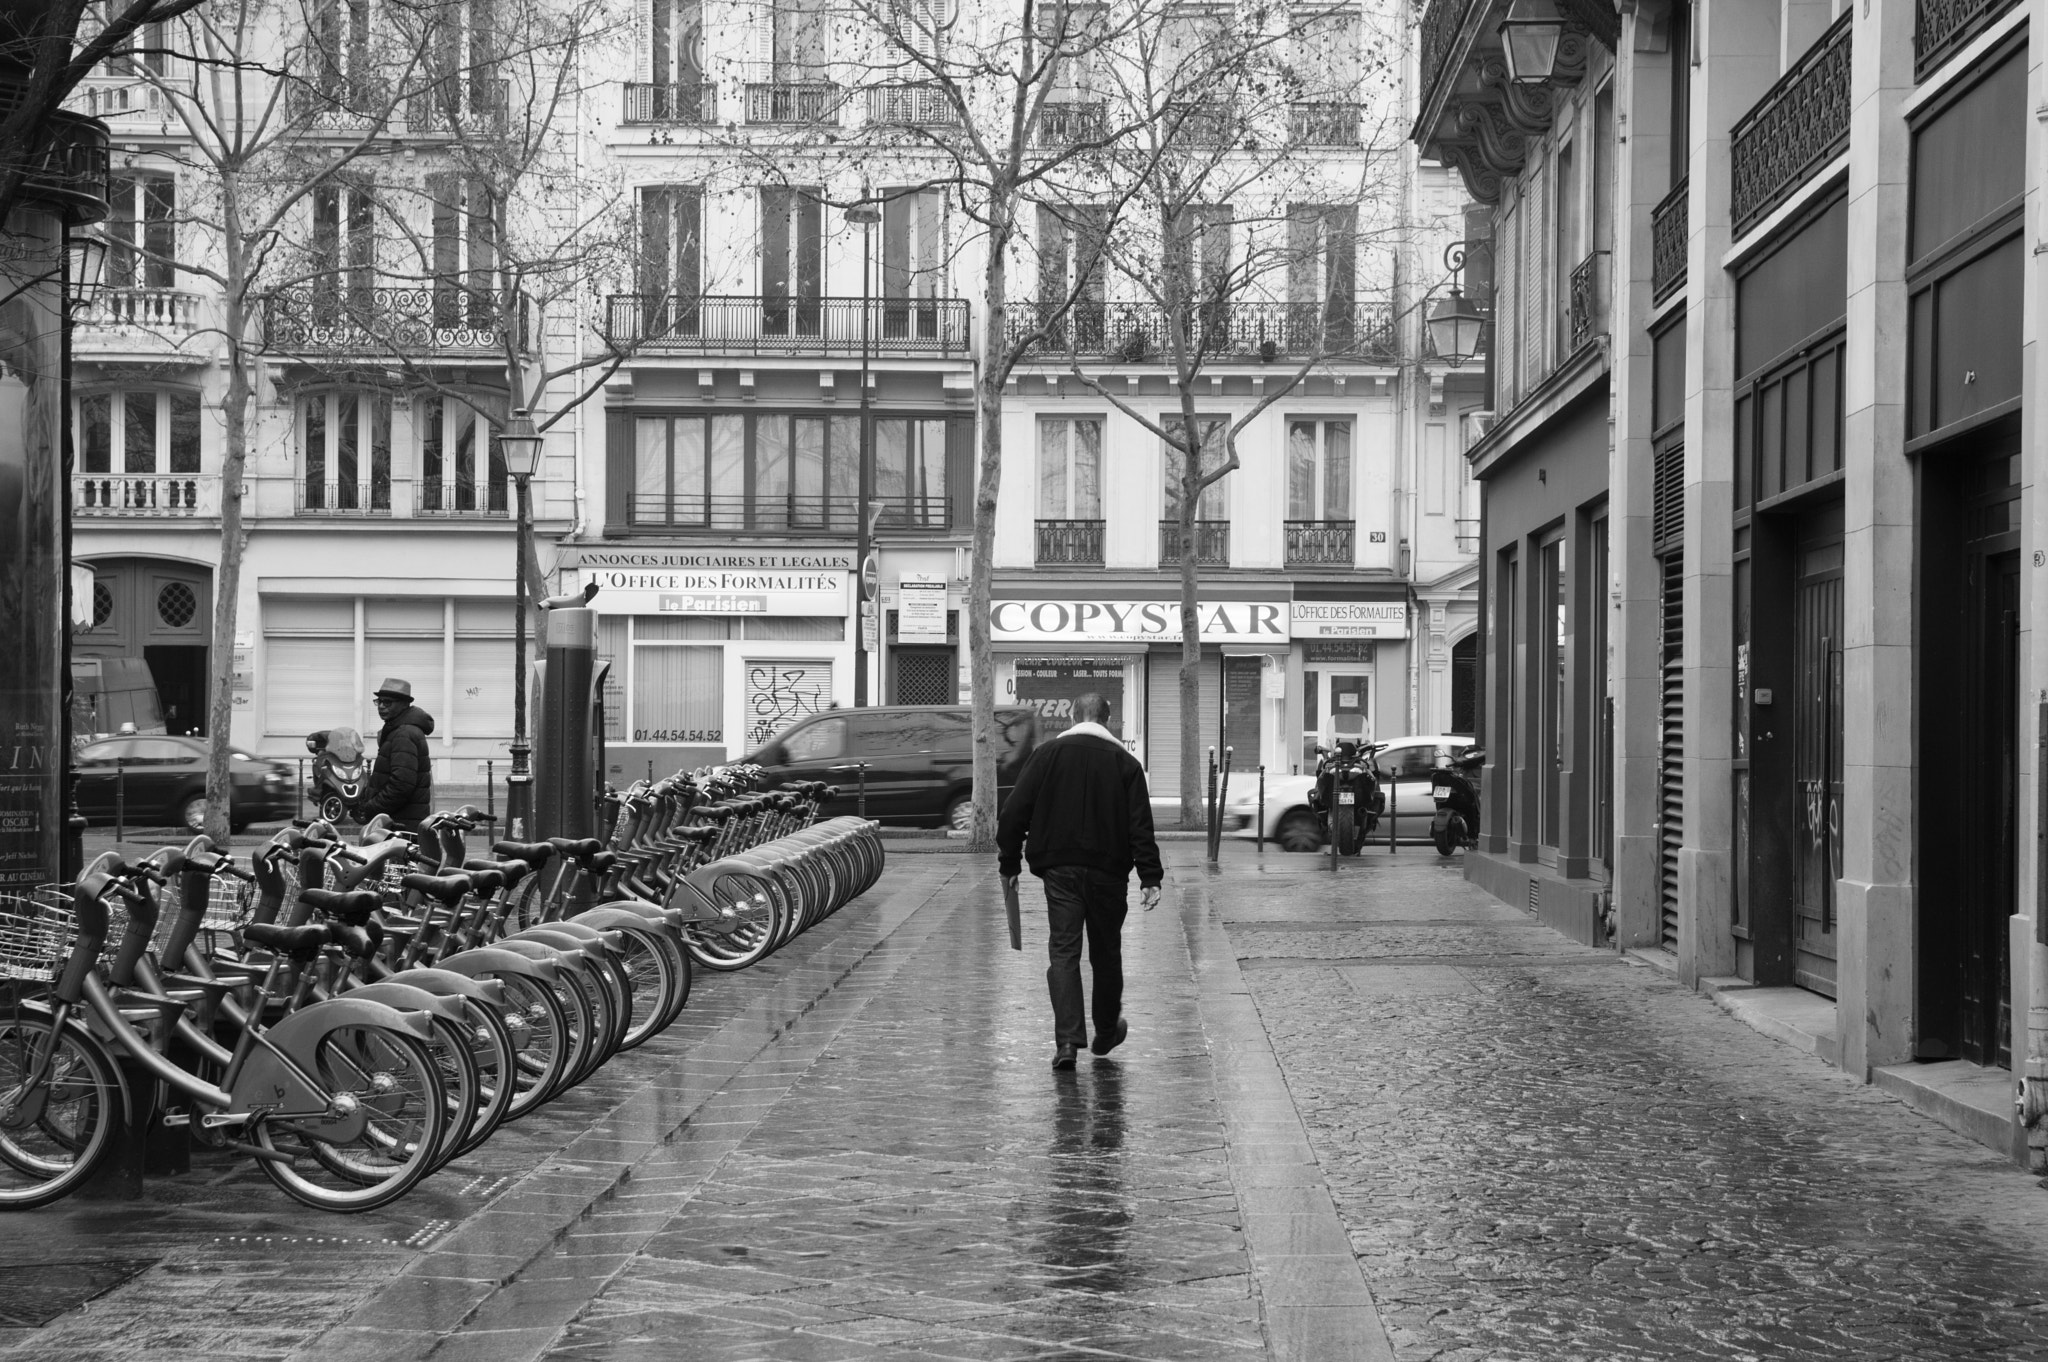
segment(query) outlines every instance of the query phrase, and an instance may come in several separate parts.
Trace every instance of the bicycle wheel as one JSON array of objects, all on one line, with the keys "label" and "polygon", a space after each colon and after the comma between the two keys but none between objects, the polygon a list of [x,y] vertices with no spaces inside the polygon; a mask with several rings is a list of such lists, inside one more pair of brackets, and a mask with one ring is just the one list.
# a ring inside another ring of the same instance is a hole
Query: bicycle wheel
[{"label": "bicycle wheel", "polygon": [[278,1115],[253,1122],[251,1138],[267,1155],[257,1160],[267,1177],[304,1205],[336,1212],[357,1212],[383,1206],[412,1188],[437,1167],[448,1121],[447,1099],[439,1081],[439,1063],[426,1044],[405,1033],[361,1023],[342,1024],[320,1038],[312,1071],[321,1080],[331,1104],[353,1106],[368,1116],[361,1129],[346,1137],[331,1134],[335,1124],[325,1117],[303,1122]]},{"label": "bicycle wheel", "polygon": [[[436,1015],[431,1021],[432,1039],[424,1043],[434,1064],[437,1084],[443,1096],[446,1121],[433,1157],[433,1168],[439,1168],[456,1155],[475,1121],[479,1077],[462,1028]],[[374,1160],[364,1167],[348,1152],[333,1156],[330,1166],[335,1173],[367,1183],[376,1181],[383,1173],[382,1165]],[[380,1061],[379,1052],[373,1050],[354,1057],[365,1073],[374,1071]],[[314,1156],[325,1161],[330,1157],[323,1146],[313,1146]]]},{"label": "bicycle wheel", "polygon": [[559,1084],[569,1056],[569,1017],[561,1001],[539,980],[523,975],[495,975],[507,994],[506,1021],[514,1046],[513,1091],[504,1120],[509,1121],[523,1117],[545,1102]]},{"label": "bicycle wheel", "polygon": [[479,1084],[476,1113],[467,1136],[456,1152],[458,1157],[480,1146],[507,1117],[515,1094],[515,1047],[510,1031],[500,1013],[478,998],[464,998],[464,1011],[470,1051],[478,1072]]},{"label": "bicycle wheel", "polygon": [[110,1146],[123,1109],[119,1073],[112,1055],[90,1034],[67,1026],[60,1034],[47,1017],[17,1014],[0,1019],[0,1209],[29,1209],[62,1198],[85,1180]]},{"label": "bicycle wheel", "polygon": [[625,929],[627,951],[620,963],[632,983],[630,1024],[620,1049],[633,1050],[667,1027],[681,1009],[678,993],[686,999],[689,980],[687,957],[665,931],[651,928],[646,931]]}]

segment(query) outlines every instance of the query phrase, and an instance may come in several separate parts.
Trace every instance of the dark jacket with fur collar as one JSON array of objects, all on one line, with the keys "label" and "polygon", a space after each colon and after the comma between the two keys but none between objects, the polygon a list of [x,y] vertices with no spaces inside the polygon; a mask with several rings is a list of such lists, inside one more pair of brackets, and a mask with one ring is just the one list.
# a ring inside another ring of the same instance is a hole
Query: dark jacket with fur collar
[{"label": "dark jacket with fur collar", "polygon": [[378,735],[376,756],[367,787],[365,806],[369,814],[384,813],[399,821],[416,822],[431,813],[432,779],[428,739],[434,729],[434,719],[417,706],[411,706],[386,722]]}]

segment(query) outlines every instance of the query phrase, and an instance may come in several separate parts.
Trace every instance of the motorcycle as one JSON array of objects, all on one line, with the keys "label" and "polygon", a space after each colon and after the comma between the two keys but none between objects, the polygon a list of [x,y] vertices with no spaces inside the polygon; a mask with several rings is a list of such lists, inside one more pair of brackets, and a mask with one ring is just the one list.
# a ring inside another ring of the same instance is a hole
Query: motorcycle
[{"label": "motorcycle", "polygon": [[1473,747],[1452,763],[1438,767],[1432,774],[1432,793],[1436,808],[1432,824],[1432,837],[1439,854],[1447,857],[1460,847],[1476,848],[1480,823],[1479,772],[1485,761],[1484,751]]},{"label": "motorcycle", "polygon": [[1342,739],[1334,749],[1317,746],[1316,782],[1309,794],[1309,805],[1319,818],[1326,843],[1333,844],[1340,855],[1357,856],[1385,808],[1385,796],[1370,758],[1385,746]]},{"label": "motorcycle", "polygon": [[353,728],[340,727],[308,734],[306,748],[314,755],[307,793],[318,817],[332,823],[340,823],[364,794],[369,768],[361,735]]}]

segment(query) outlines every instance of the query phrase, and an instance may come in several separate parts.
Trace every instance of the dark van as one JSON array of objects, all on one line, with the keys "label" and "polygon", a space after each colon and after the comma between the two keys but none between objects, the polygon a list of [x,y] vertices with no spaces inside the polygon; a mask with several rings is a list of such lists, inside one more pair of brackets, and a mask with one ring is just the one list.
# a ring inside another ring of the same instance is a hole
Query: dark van
[{"label": "dark van", "polygon": [[[838,786],[838,795],[821,810],[826,817],[857,813],[861,763],[866,762],[866,815],[888,826],[966,828],[971,820],[971,712],[968,706],[887,706],[832,711],[800,720],[745,760],[764,766],[772,780],[819,780]],[[999,801],[1014,784],[1035,744],[1036,716],[1030,709],[1003,706],[995,712],[1004,747],[998,758]]]}]

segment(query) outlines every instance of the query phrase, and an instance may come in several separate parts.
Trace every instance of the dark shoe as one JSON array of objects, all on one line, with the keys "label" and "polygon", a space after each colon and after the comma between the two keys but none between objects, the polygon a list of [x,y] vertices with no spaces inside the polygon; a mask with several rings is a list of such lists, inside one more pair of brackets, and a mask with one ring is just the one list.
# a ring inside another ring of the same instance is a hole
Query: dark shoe
[{"label": "dark shoe", "polygon": [[1124,1018],[1119,1017],[1113,1031],[1097,1034],[1090,1046],[1091,1053],[1098,1056],[1106,1055],[1124,1041],[1128,1034],[1128,1024]]},{"label": "dark shoe", "polygon": [[1057,1046],[1056,1053],[1052,1061],[1052,1068],[1056,1071],[1069,1071],[1075,1069],[1077,1058],[1077,1047],[1071,1044],[1062,1043]]}]

